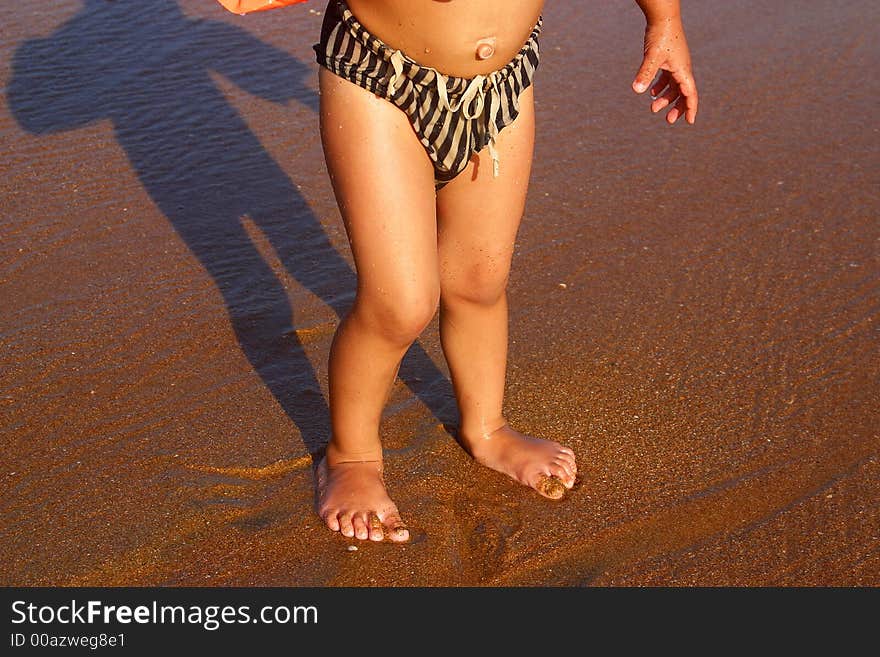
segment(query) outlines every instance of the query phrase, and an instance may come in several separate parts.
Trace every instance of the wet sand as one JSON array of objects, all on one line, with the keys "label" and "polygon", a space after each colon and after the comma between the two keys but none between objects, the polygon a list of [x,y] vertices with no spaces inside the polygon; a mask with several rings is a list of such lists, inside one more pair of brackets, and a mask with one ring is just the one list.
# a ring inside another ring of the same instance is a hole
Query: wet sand
[{"label": "wet sand", "polygon": [[0,8],[0,129],[5,147],[0,163],[0,430],[3,436],[0,582],[10,585],[880,585],[880,242],[878,169],[876,3],[765,3],[685,2],[685,16],[703,102],[696,127],[667,127],[628,86],[639,62],[642,19],[636,5],[548,2],[536,90],[538,133],[533,179],[510,278],[511,341],[506,412],[514,427],[570,444],[578,456],[583,483],[562,502],[551,502],[470,461],[449,435],[457,414],[434,320],[406,357],[382,426],[390,490],[416,535],[409,545],[359,544],[327,531],[312,511],[311,454],[327,439],[326,358],[335,325],[353,299],[354,267],[323,163],[317,129],[316,69],[311,51],[324,5],[316,2],[239,19],[204,1],[147,3],[57,0]]}]

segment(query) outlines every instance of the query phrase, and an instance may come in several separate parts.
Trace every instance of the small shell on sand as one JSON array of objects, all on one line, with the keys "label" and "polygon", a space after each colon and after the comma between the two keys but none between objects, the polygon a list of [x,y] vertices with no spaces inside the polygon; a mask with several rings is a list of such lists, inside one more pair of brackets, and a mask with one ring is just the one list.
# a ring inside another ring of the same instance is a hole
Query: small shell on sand
[{"label": "small shell on sand", "polygon": [[346,550],[350,552],[353,552],[358,550],[358,547],[355,545],[351,545],[347,546]]}]

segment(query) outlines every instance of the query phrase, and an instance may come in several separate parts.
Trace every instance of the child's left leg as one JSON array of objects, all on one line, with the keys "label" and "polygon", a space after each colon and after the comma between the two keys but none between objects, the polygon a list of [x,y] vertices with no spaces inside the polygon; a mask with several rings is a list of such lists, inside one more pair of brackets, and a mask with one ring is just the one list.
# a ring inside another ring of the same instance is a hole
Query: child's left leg
[{"label": "child's left leg", "polygon": [[507,302],[506,289],[515,238],[524,208],[532,157],[534,138],[533,86],[520,95],[520,115],[500,133],[497,142],[500,164],[499,176],[493,179],[492,162],[487,149],[480,151],[476,177],[473,163],[437,193],[437,213],[441,295],[440,308],[441,342],[450,370],[461,417],[459,437],[463,445],[477,461],[534,488],[544,496],[556,499],[565,493],[559,481],[567,488],[573,487],[576,473],[574,453],[568,447],[517,432],[509,426],[502,414],[507,354]]}]

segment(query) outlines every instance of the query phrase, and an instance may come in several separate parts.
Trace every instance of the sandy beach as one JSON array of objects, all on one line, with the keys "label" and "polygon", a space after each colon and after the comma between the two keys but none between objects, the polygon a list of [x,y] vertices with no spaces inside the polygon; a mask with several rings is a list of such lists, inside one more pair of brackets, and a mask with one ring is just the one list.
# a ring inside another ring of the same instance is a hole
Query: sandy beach
[{"label": "sandy beach", "polygon": [[458,417],[435,319],[405,358],[382,424],[388,487],[415,536],[407,545],[357,543],[328,531],[313,510],[312,456],[329,437],[326,360],[333,331],[355,296],[355,268],[324,164],[318,130],[317,66],[311,49],[320,29],[322,1],[238,18],[207,0],[51,0],[38,4],[6,3],[0,10],[0,173],[0,493],[0,583],[7,585],[459,586],[466,585],[880,585],[880,237],[877,2],[682,2],[702,102],[696,126],[667,126],[629,86],[641,58],[642,16],[635,3],[547,3],[537,79],[537,141],[529,198],[518,238],[509,288],[511,338],[505,412],[514,427],[565,443],[577,452],[582,482],[562,502],[552,502],[471,461],[450,435]]}]

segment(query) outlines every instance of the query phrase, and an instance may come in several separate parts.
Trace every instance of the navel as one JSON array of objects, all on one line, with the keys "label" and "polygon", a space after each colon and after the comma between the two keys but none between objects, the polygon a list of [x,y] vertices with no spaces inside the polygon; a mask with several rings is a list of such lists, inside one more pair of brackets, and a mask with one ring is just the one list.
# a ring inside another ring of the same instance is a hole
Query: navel
[{"label": "navel", "polygon": [[477,59],[482,60],[488,59],[494,55],[496,46],[496,39],[494,36],[481,39],[477,42],[476,49],[476,55]]}]

